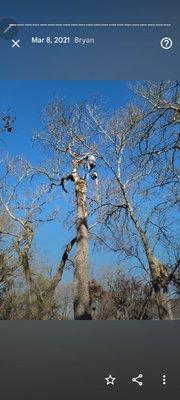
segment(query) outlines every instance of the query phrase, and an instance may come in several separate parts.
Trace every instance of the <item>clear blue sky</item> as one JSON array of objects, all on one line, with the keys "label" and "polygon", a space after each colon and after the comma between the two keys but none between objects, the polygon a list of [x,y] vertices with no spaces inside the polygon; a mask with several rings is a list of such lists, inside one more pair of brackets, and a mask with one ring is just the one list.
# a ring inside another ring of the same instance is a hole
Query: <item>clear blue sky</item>
[{"label": "clear blue sky", "polygon": [[[0,81],[0,110],[5,112],[8,108],[11,114],[16,115],[16,120],[14,128],[14,133],[11,135],[6,134],[3,141],[0,145],[0,151],[4,153],[8,152],[11,156],[21,155],[33,163],[37,164],[41,156],[34,145],[32,147],[32,132],[40,127],[40,115],[43,108],[55,95],[62,96],[66,98],[69,103],[91,98],[95,95],[102,95],[109,107],[113,109],[123,105],[130,100],[132,94],[128,87],[128,82],[124,81]],[[36,248],[41,255],[42,259],[54,266],[58,263],[59,258],[68,239],[71,239],[71,233],[64,234],[64,228],[57,223],[44,224],[40,226],[35,243]],[[95,265],[93,261],[93,270],[99,269],[102,266],[106,266],[119,263],[117,259],[114,255],[101,251],[99,252],[95,251]],[[70,276],[68,271],[65,276],[65,280],[69,280]]]},{"label": "clear blue sky", "polygon": [[7,150],[14,155],[21,153],[32,161],[38,156],[32,148],[32,131],[40,126],[40,114],[43,108],[55,95],[62,96],[69,102],[78,101],[91,98],[95,95],[102,95],[109,107],[115,108],[123,105],[129,100],[132,93],[128,88],[128,82],[124,81],[0,81],[0,109],[5,110],[10,108],[12,114],[16,115],[15,134],[10,137],[6,137],[6,142],[3,150]]}]

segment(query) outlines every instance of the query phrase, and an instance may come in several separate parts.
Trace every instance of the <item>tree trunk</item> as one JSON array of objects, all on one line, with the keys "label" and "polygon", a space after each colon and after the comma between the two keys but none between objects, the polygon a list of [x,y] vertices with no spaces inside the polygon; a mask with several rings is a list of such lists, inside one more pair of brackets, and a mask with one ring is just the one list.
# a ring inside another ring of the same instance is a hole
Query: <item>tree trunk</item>
[{"label": "tree trunk", "polygon": [[159,319],[164,320],[169,320],[173,319],[171,308],[168,298],[167,291],[168,293],[169,276],[165,267],[160,261],[155,258],[150,247],[145,231],[142,228],[136,216],[126,195],[124,187],[119,181],[124,198],[126,203],[126,207],[131,219],[135,226],[140,236],[145,252],[149,265],[155,297],[156,304],[158,309]]},{"label": "tree trunk", "polygon": [[36,292],[36,290],[33,278],[32,279],[32,274],[31,269],[29,265],[29,261],[27,252],[21,252],[19,255],[21,264],[22,264],[24,272],[27,285],[28,289],[29,306],[31,319],[39,319],[39,315],[38,300]]},{"label": "tree trunk", "polygon": [[165,268],[161,262],[154,257],[152,251],[150,247],[145,233],[134,215],[131,210],[131,218],[135,224],[138,231],[140,235],[142,242],[144,246],[145,253],[149,264],[150,274],[151,272],[152,283],[155,295],[155,300],[157,307],[160,320],[169,320],[173,319],[171,309],[170,303],[168,301],[167,290],[168,292],[168,277],[167,272]]},{"label": "tree trunk", "polygon": [[148,261],[152,279],[152,283],[155,295],[155,300],[157,307],[160,321],[161,320],[172,320],[173,318],[171,307],[170,303],[168,299],[168,291],[169,277],[166,269],[164,265],[158,260],[154,257],[150,248],[146,246],[146,254]]},{"label": "tree trunk", "polygon": [[162,263],[153,256],[152,251],[148,243],[146,236],[142,228],[140,229],[142,242],[143,242],[145,251],[149,265],[152,281],[152,283],[155,295],[155,300],[157,307],[160,321],[161,320],[169,320],[173,319],[171,309],[170,302],[169,304],[167,292],[168,290],[168,279],[167,272],[165,268]]},{"label": "tree trunk", "polygon": [[155,294],[155,301],[158,309],[159,319],[162,320],[173,320],[173,318],[171,306],[168,299],[168,295],[166,290],[162,290],[161,286],[156,284],[153,284],[153,286]]},{"label": "tree trunk", "polygon": [[76,175],[74,180],[75,182],[76,202],[77,206],[77,218],[76,222],[77,236],[77,251],[74,262],[74,318],[78,320],[91,319],[90,304],[89,288],[88,265],[88,242],[87,209],[86,193],[87,189],[86,181],[80,178]]},{"label": "tree trunk", "polygon": [[52,306],[54,293],[56,288],[61,280],[65,266],[67,259],[68,261],[68,256],[73,246],[76,241],[76,238],[73,238],[67,245],[62,257],[61,262],[60,260],[59,266],[55,275],[52,279],[50,284],[47,290],[46,297],[44,303],[42,317],[43,320],[47,320],[51,319],[52,315]]}]

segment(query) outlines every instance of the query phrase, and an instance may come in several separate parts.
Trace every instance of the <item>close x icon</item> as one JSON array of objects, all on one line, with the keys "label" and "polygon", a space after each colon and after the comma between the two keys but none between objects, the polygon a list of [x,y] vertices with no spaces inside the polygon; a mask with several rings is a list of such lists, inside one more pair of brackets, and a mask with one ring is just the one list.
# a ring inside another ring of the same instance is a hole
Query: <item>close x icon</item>
[{"label": "close x icon", "polygon": [[16,40],[12,39],[12,48],[16,47],[19,48],[20,48],[20,39]]}]

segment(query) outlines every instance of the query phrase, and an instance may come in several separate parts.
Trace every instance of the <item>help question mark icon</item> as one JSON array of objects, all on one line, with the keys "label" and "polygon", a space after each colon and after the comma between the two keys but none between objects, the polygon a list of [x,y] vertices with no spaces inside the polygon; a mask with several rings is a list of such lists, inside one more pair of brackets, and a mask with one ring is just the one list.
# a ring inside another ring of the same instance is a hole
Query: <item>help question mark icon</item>
[{"label": "help question mark icon", "polygon": [[171,48],[173,43],[171,38],[165,37],[161,40],[161,41],[160,43],[162,48],[166,50],[170,49]]}]

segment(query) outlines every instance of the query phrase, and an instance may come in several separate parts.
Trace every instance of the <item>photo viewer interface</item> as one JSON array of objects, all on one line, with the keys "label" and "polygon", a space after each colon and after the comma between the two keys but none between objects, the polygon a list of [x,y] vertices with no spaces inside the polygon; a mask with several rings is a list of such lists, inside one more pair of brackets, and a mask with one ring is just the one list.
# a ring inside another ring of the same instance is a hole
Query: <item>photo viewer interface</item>
[{"label": "photo viewer interface", "polygon": [[179,213],[179,161],[180,107],[180,7],[178,2],[118,0],[106,1],[53,1],[49,4],[41,1],[27,3],[20,1],[4,3],[1,7],[0,26],[0,254],[0,391],[2,400],[17,399],[109,399],[175,400],[180,398],[179,369],[180,301]]}]

